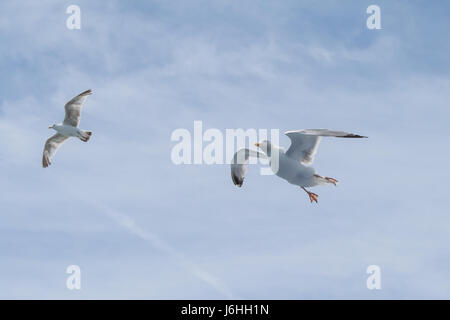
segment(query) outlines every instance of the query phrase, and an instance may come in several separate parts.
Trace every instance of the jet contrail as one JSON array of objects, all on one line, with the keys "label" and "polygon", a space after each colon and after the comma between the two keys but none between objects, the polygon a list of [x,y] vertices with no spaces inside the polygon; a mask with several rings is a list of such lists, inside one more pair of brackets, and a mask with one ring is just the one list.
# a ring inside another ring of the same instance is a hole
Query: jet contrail
[{"label": "jet contrail", "polygon": [[233,298],[231,291],[218,279],[206,271],[202,269],[190,261],[168,244],[161,239],[156,235],[150,232],[144,230],[134,222],[132,218],[102,204],[95,204],[95,206],[102,210],[107,216],[117,222],[122,227],[126,229],[131,233],[148,242],[156,249],[165,253],[175,260],[178,264],[193,274],[198,278],[206,283],[216,290],[216,291],[230,299]]}]

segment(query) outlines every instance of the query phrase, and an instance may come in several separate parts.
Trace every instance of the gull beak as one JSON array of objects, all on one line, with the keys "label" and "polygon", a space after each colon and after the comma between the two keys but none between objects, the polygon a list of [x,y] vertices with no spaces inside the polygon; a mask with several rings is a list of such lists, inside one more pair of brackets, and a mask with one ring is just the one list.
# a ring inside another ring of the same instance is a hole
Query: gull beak
[{"label": "gull beak", "polygon": [[260,143],[255,143],[255,145],[256,147],[260,147]]},{"label": "gull beak", "polygon": [[52,129],[52,126],[49,126],[48,129]]}]

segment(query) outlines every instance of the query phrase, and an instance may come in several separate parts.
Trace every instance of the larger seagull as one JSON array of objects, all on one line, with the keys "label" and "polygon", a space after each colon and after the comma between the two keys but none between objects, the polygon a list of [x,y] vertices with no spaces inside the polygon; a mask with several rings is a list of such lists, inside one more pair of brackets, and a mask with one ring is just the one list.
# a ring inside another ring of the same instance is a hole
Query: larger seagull
[{"label": "larger seagull", "polygon": [[85,131],[78,128],[79,125],[82,107],[88,95],[89,95],[93,92],[89,89],[76,96],[65,105],[65,117],[62,124],[55,124],[49,127],[49,129],[54,129],[57,133],[51,137],[46,141],[43,153],[42,166],[46,169],[51,163],[50,161],[58,149],[65,141],[71,137],[76,137],[85,142],[89,140],[92,134],[92,131]]},{"label": "larger seagull", "polygon": [[325,129],[308,129],[306,130],[287,131],[285,134],[291,139],[291,145],[287,151],[277,146],[266,140],[255,144],[262,152],[246,149],[242,149],[235,153],[231,166],[231,174],[234,184],[241,188],[246,173],[248,163],[250,157],[268,158],[271,165],[272,170],[277,169],[274,173],[278,176],[286,180],[290,183],[301,187],[308,195],[311,202],[318,202],[318,195],[305,189],[308,187],[313,187],[319,185],[336,185],[338,181],[334,178],[326,177],[316,174],[314,168],[310,166],[313,162],[321,137],[356,138],[367,138],[367,137],[355,134],[339,131],[333,131]]}]

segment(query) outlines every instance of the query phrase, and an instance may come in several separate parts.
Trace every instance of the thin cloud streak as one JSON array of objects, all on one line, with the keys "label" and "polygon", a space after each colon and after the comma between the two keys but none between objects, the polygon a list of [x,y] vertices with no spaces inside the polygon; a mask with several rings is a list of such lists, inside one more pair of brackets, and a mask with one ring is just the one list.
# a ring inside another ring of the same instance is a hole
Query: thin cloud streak
[{"label": "thin cloud streak", "polygon": [[161,239],[160,237],[153,233],[145,230],[138,226],[132,218],[114,209],[98,203],[89,203],[99,209],[108,217],[113,220],[119,225],[124,228],[132,234],[148,242],[156,249],[166,254],[179,264],[183,268],[210,286],[220,294],[225,296],[226,298],[230,299],[234,298],[232,293],[228,287],[219,279],[203,269],[185,257],[173,247]]}]

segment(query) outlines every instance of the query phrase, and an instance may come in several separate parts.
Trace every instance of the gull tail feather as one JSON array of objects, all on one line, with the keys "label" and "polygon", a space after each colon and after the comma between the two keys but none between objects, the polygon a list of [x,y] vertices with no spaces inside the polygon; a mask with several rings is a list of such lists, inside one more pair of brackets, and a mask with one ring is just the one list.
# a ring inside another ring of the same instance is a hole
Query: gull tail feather
[{"label": "gull tail feather", "polygon": [[91,136],[92,136],[92,132],[90,131],[82,131],[82,132],[79,138],[84,142],[88,142]]},{"label": "gull tail feather", "polygon": [[327,177],[323,177],[319,175],[315,174],[314,177],[314,178],[316,185],[323,185],[332,184],[336,186],[338,182],[336,179]]}]

